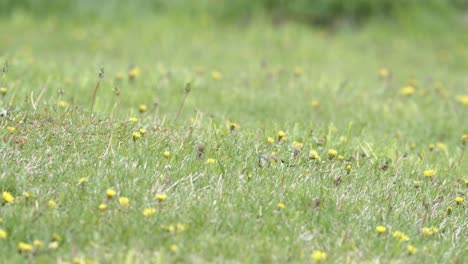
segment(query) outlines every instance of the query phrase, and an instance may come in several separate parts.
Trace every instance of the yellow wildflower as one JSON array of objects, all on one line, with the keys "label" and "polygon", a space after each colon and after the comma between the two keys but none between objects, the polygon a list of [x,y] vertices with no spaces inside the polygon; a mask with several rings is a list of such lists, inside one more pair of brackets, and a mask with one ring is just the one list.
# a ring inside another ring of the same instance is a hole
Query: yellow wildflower
[{"label": "yellow wildflower", "polygon": [[141,133],[139,132],[133,132],[132,134],[132,138],[135,140],[142,138],[141,137]]},{"label": "yellow wildflower", "polygon": [[39,248],[43,248],[44,246],[44,242],[40,240],[34,240],[33,243],[34,247]]},{"label": "yellow wildflower", "polygon": [[468,134],[463,134],[460,139],[461,139],[462,143],[464,144],[468,142]]},{"label": "yellow wildflower", "polygon": [[26,200],[30,199],[32,196],[29,192],[24,192],[23,195]]},{"label": "yellow wildflower", "polygon": [[59,100],[58,105],[60,108],[65,108],[69,106],[69,103],[65,101],[60,101]]},{"label": "yellow wildflower", "polygon": [[120,197],[119,200],[119,204],[123,207],[128,208],[129,206],[129,198],[125,197]]},{"label": "yellow wildflower", "polygon": [[237,129],[238,128],[238,124],[233,122],[230,124],[230,130],[232,131]]},{"label": "yellow wildflower", "polygon": [[279,131],[278,134],[278,140],[282,140],[286,135],[287,134],[283,131]]},{"label": "yellow wildflower", "polygon": [[174,253],[177,253],[178,249],[178,246],[174,244],[173,243],[170,247],[170,251]]},{"label": "yellow wildflower", "polygon": [[448,206],[447,210],[447,214],[450,215],[452,213],[453,207],[452,206]]},{"label": "yellow wildflower", "polygon": [[107,198],[111,199],[112,198],[116,195],[116,192],[112,189],[108,189],[107,188],[106,193]]},{"label": "yellow wildflower", "polygon": [[382,234],[386,232],[386,230],[387,230],[385,226],[378,226],[377,225],[376,230],[378,234]]},{"label": "yellow wildflower", "polygon": [[295,67],[293,72],[294,76],[298,77],[302,75],[302,69],[299,67],[297,66]]},{"label": "yellow wildflower", "polygon": [[141,71],[139,67],[131,67],[128,72],[129,79],[132,80],[133,80],[138,77],[141,73]]},{"label": "yellow wildflower", "polygon": [[315,160],[320,160],[320,157],[317,151],[313,150],[312,149],[309,153],[309,158]]},{"label": "yellow wildflower", "polygon": [[3,87],[0,87],[0,93],[3,97],[7,92],[7,88]]},{"label": "yellow wildflower", "polygon": [[128,120],[129,122],[134,123],[138,122],[138,118],[134,117],[130,117]]},{"label": "yellow wildflower", "polygon": [[425,227],[423,228],[422,229],[422,233],[425,235],[430,236],[439,232],[438,228],[434,227]]},{"label": "yellow wildflower", "polygon": [[320,106],[320,101],[316,100],[314,100],[311,102],[311,106],[314,108],[319,108]]},{"label": "yellow wildflower", "polygon": [[143,214],[146,218],[147,217],[155,215],[156,211],[156,209],[154,208],[147,208],[143,210]]},{"label": "yellow wildflower", "polygon": [[430,145],[429,143],[429,151],[433,151],[435,147],[435,145],[431,143]]},{"label": "yellow wildflower", "polygon": [[58,204],[53,200],[49,200],[48,203],[48,207],[52,209],[56,209],[58,206]]},{"label": "yellow wildflower", "polygon": [[52,236],[52,241],[61,241],[62,240],[61,236],[57,233],[53,233]]},{"label": "yellow wildflower", "polygon": [[211,75],[214,80],[221,80],[223,77],[221,73],[222,72],[216,71],[212,71]]},{"label": "yellow wildflower", "polygon": [[278,209],[280,210],[285,208],[285,204],[283,203],[278,203],[277,206]]},{"label": "yellow wildflower", "polygon": [[332,159],[337,156],[338,152],[334,149],[329,149],[328,152],[328,158],[331,159]]},{"label": "yellow wildflower", "polygon": [[138,108],[140,113],[143,113],[147,111],[147,106],[144,104],[140,104]]},{"label": "yellow wildflower", "polygon": [[163,154],[165,158],[169,158],[170,156],[170,152],[168,151],[164,151],[164,153]]},{"label": "yellow wildflower", "polygon": [[464,199],[461,197],[456,197],[454,200],[456,203],[457,204],[459,205],[463,203]]},{"label": "yellow wildflower", "polygon": [[185,225],[181,224],[182,223],[177,223],[176,225],[176,229],[178,233],[185,231],[186,229]]},{"label": "yellow wildflower", "polygon": [[460,95],[456,97],[456,101],[460,103],[460,104],[467,105],[468,105],[468,95]]},{"label": "yellow wildflower", "polygon": [[272,137],[268,137],[267,140],[268,143],[270,144],[274,143],[274,139]]},{"label": "yellow wildflower", "polygon": [[408,86],[401,88],[399,92],[400,95],[405,96],[410,96],[414,94],[415,92],[415,88],[412,86]]},{"label": "yellow wildflower", "polygon": [[107,210],[108,207],[107,204],[100,204],[98,208],[99,210],[103,212]]},{"label": "yellow wildflower", "polygon": [[208,158],[206,161],[206,164],[216,164],[217,162],[217,160],[212,158]]},{"label": "yellow wildflower", "polygon": [[49,243],[48,246],[49,249],[57,249],[59,245],[59,242],[57,241],[53,241]]},{"label": "yellow wildflower", "polygon": [[346,165],[345,169],[348,173],[351,172],[352,169],[352,165]]},{"label": "yellow wildflower", "polygon": [[447,144],[446,144],[442,142],[438,142],[437,141],[436,146],[439,150],[445,150],[443,151],[447,150]]},{"label": "yellow wildflower", "polygon": [[433,170],[425,170],[423,173],[424,176],[427,177],[431,177],[435,176],[436,172]]},{"label": "yellow wildflower", "polygon": [[9,126],[8,125],[7,130],[11,133],[12,133],[17,129],[15,127]]},{"label": "yellow wildflower", "polygon": [[407,249],[408,254],[413,255],[411,254],[416,254],[417,252],[417,248],[411,245],[409,245],[408,244]]},{"label": "yellow wildflower", "polygon": [[162,201],[166,200],[167,199],[167,195],[163,194],[157,194],[156,197],[157,200],[161,202]]},{"label": "yellow wildflower", "polygon": [[293,147],[298,149],[302,149],[303,147],[303,143],[297,141],[293,141]]},{"label": "yellow wildflower", "polygon": [[27,253],[32,251],[33,250],[33,246],[29,244],[23,242],[19,242],[18,245],[18,251],[21,253]]},{"label": "yellow wildflower", "polygon": [[140,127],[139,132],[141,135],[142,136],[144,136],[146,133],[146,129],[142,128],[141,129]]},{"label": "yellow wildflower", "polygon": [[88,181],[87,178],[83,177],[79,179],[78,184],[79,185],[83,185]]},{"label": "yellow wildflower", "polygon": [[317,262],[326,260],[327,256],[326,252],[325,252],[321,250],[317,250],[313,252],[311,256],[313,260]]},{"label": "yellow wildflower", "polygon": [[406,234],[400,231],[396,231],[392,233],[392,236],[397,239],[401,241],[409,241],[410,239]]},{"label": "yellow wildflower", "polygon": [[4,230],[0,228],[0,239],[4,239],[4,240],[8,237],[8,233]]},{"label": "yellow wildflower", "polygon": [[388,69],[384,67],[379,69],[379,74],[380,78],[385,79],[389,77],[390,73]]}]

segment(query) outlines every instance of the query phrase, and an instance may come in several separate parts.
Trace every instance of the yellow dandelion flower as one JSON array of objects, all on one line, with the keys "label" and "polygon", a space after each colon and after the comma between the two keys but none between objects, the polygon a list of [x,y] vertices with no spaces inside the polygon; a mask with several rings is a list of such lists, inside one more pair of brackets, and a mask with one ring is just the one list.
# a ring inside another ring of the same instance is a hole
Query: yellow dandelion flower
[{"label": "yellow dandelion flower", "polygon": [[164,152],[163,154],[165,158],[169,158],[171,154],[169,151],[164,151]]},{"label": "yellow dandelion flower", "polygon": [[332,159],[337,156],[338,152],[337,150],[333,149],[329,149],[328,152],[328,158],[331,159]]},{"label": "yellow dandelion flower", "polygon": [[167,195],[163,194],[157,194],[156,197],[157,200],[161,202],[162,201],[166,200],[167,199]]},{"label": "yellow dandelion flower", "polygon": [[317,151],[313,150],[312,149],[309,153],[309,158],[315,160],[320,160],[320,157]]},{"label": "yellow dandelion flower", "polygon": [[462,204],[464,200],[462,197],[456,197],[454,200],[458,206],[459,205]]},{"label": "yellow dandelion flower", "polygon": [[409,245],[408,244],[407,249],[408,254],[413,255],[411,254],[416,254],[417,252],[417,248],[411,245]]},{"label": "yellow dandelion flower", "polygon": [[87,183],[88,179],[87,181],[87,178],[83,177],[79,179],[78,182],[79,185],[83,185],[83,184]]},{"label": "yellow dandelion flower", "polygon": [[232,131],[237,129],[238,128],[238,124],[233,122],[231,123],[230,124],[230,130]]},{"label": "yellow dandelion flower", "polygon": [[115,77],[116,80],[123,80],[125,78],[125,74],[122,72],[120,72],[116,74]]},{"label": "yellow dandelion flower", "polygon": [[142,136],[144,136],[146,133],[146,129],[142,128],[141,129],[140,127],[139,132],[141,135]]},{"label": "yellow dandelion flower", "polygon": [[295,67],[293,72],[294,76],[298,77],[302,75],[302,69],[299,67],[297,66]]},{"label": "yellow dandelion flower", "polygon": [[314,250],[311,256],[313,260],[317,262],[326,260],[327,259],[327,255],[326,252],[325,252],[321,250],[316,250],[315,252]]},{"label": "yellow dandelion flower", "polygon": [[345,168],[345,169],[348,173],[351,172],[352,168],[352,165],[347,165]]},{"label": "yellow dandelion flower", "polygon": [[176,231],[179,233],[185,231],[186,229],[185,225],[181,224],[182,223],[177,223],[176,226]]},{"label": "yellow dandelion flower", "polygon": [[59,242],[57,241],[53,241],[49,243],[48,246],[49,249],[57,249],[59,246]]},{"label": "yellow dandelion flower", "polygon": [[338,160],[343,161],[344,160],[344,156],[340,155],[338,155]]},{"label": "yellow dandelion flower", "polygon": [[51,200],[49,200],[48,203],[48,207],[52,209],[56,209],[58,206],[59,205],[55,202],[57,201]]},{"label": "yellow dandelion flower", "polygon": [[40,240],[34,240],[33,243],[34,247],[37,248],[43,248],[44,246],[44,242]]},{"label": "yellow dandelion flower", "polygon": [[382,234],[385,233],[387,229],[386,228],[385,226],[378,226],[376,227],[376,231],[378,234]]},{"label": "yellow dandelion flower", "polygon": [[169,249],[170,249],[171,252],[176,253],[178,252],[178,246],[174,244],[172,244]]},{"label": "yellow dandelion flower", "polygon": [[52,241],[61,241],[62,240],[61,236],[57,233],[53,233],[52,236]]},{"label": "yellow dandelion flower", "polygon": [[410,240],[409,236],[407,236],[404,232],[398,231],[396,231],[392,233],[392,236],[397,239],[401,241],[408,241]]},{"label": "yellow dandelion flower", "polygon": [[119,204],[123,207],[128,208],[129,206],[129,198],[125,197],[120,197],[118,201],[119,201]]},{"label": "yellow dandelion flower", "polygon": [[464,180],[464,184],[468,187],[468,180]]},{"label": "yellow dandelion flower", "polygon": [[69,103],[65,101],[60,101],[59,100],[58,105],[60,108],[65,108],[69,106]]},{"label": "yellow dandelion flower", "polygon": [[316,100],[312,100],[314,101],[311,101],[311,106],[314,108],[319,108],[320,106],[320,101]]},{"label": "yellow dandelion flower", "polygon": [[277,206],[278,209],[280,210],[285,208],[285,204],[283,203],[278,203]]},{"label": "yellow dandelion flower", "polygon": [[143,210],[143,214],[145,217],[149,217],[155,215],[156,211],[156,209],[154,208],[147,208]]},{"label": "yellow dandelion flower", "polygon": [[427,177],[431,177],[435,176],[436,172],[433,170],[425,170],[423,173],[424,176]]},{"label": "yellow dandelion flower", "polygon": [[107,189],[106,192],[107,199],[108,197],[109,199],[113,198],[116,194],[115,190],[111,189]]},{"label": "yellow dandelion flower", "polygon": [[216,164],[217,162],[217,160],[212,158],[208,158],[206,161],[206,164]]},{"label": "yellow dandelion flower", "polygon": [[422,233],[425,235],[430,236],[434,234],[438,233],[439,229],[435,227],[425,227],[423,228],[422,229]]},{"label": "yellow dandelion flower", "polygon": [[464,144],[468,142],[468,134],[463,134],[460,139],[462,142]]},{"label": "yellow dandelion flower", "polygon": [[293,147],[298,149],[302,149],[303,147],[303,143],[297,141],[293,141]]},{"label": "yellow dandelion flower", "polygon": [[32,196],[29,192],[24,192],[23,195],[26,200],[30,199]]},{"label": "yellow dandelion flower", "polygon": [[32,251],[33,250],[33,246],[27,243],[21,242],[19,242],[18,245],[18,251],[21,253],[27,253]]},{"label": "yellow dandelion flower", "polygon": [[141,138],[141,133],[139,132],[133,132],[132,135],[133,140],[136,140]]},{"label": "yellow dandelion flower", "polygon": [[172,233],[176,230],[176,227],[172,224],[168,225],[162,225],[160,226],[162,230],[167,232]]},{"label": "yellow dandelion flower", "polygon": [[447,150],[447,144],[446,144],[442,142],[438,142],[437,141],[436,146],[439,150],[443,150],[443,151]]},{"label": "yellow dandelion flower", "polygon": [[138,122],[138,118],[134,117],[130,117],[128,120],[129,122],[134,123]]},{"label": "yellow dandelion flower", "polygon": [[143,113],[147,111],[147,105],[144,104],[140,104],[138,108],[140,113]]},{"label": "yellow dandelion flower", "polygon": [[415,88],[412,86],[408,86],[401,88],[399,92],[400,95],[405,96],[410,96],[414,94],[415,92]]},{"label": "yellow dandelion flower", "polygon": [[140,68],[138,67],[133,67],[129,69],[128,74],[130,80],[133,80],[139,76],[140,76],[141,72]]},{"label": "yellow dandelion flower", "polygon": [[216,71],[212,71],[211,75],[214,80],[221,80],[223,77],[221,73],[222,72]]},{"label": "yellow dandelion flower", "polygon": [[8,125],[7,130],[11,133],[12,133],[17,129],[15,127],[9,126]]},{"label": "yellow dandelion flower", "polygon": [[278,139],[280,140],[287,135],[286,134],[284,131],[279,131],[278,134]]},{"label": "yellow dandelion flower", "polygon": [[429,151],[433,151],[435,148],[435,144],[429,144]]},{"label": "yellow dandelion flower", "polygon": [[383,67],[384,68],[380,68],[379,71],[379,76],[381,79],[385,79],[389,77],[390,73],[390,72],[387,68]]},{"label": "yellow dandelion flower", "polygon": [[468,105],[468,95],[460,95],[456,97],[456,101],[463,105]]},{"label": "yellow dandelion flower", "polygon": [[4,230],[0,228],[0,239],[4,239],[3,240],[7,239],[8,235],[8,233]]},{"label": "yellow dandelion flower", "polygon": [[274,139],[272,137],[268,137],[267,139],[267,143],[270,144],[274,143]]},{"label": "yellow dandelion flower", "polygon": [[107,204],[100,204],[98,208],[99,210],[103,212],[107,210],[108,207]]},{"label": "yellow dandelion flower", "polygon": [[6,95],[7,91],[7,88],[3,87],[0,87],[0,93],[2,96]]}]

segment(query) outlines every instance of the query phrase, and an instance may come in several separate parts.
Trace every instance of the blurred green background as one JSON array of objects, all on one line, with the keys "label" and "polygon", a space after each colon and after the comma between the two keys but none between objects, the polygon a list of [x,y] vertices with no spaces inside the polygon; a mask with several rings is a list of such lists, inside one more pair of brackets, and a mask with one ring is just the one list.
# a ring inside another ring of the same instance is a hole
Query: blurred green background
[{"label": "blurred green background", "polygon": [[210,16],[222,21],[248,21],[255,16],[266,16],[271,18],[273,22],[278,23],[290,20],[299,21],[307,24],[324,26],[351,25],[359,25],[367,21],[375,19],[400,22],[405,21],[431,26],[440,23],[452,23],[468,10],[468,0],[315,0],[176,0],[108,0],[104,1],[82,0],[77,1],[55,0],[0,0],[0,14],[4,16],[23,11],[39,16],[64,16],[68,18],[75,16],[91,16],[127,19],[137,16],[160,14],[164,12],[178,13],[193,16]]}]

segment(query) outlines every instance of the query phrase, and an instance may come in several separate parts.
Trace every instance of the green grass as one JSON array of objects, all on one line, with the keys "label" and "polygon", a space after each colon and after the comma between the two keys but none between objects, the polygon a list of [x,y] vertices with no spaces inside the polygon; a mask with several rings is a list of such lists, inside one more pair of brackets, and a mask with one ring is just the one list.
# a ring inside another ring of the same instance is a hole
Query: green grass
[{"label": "green grass", "polygon": [[[70,261],[74,258],[89,258],[98,263],[236,262],[249,263],[310,263],[313,250],[324,250],[330,263],[396,262],[411,263],[463,263],[467,258],[467,201],[457,206],[454,198],[467,196],[468,160],[461,136],[468,133],[468,107],[457,101],[457,96],[467,95],[467,38],[458,27],[430,34],[412,29],[401,30],[390,25],[369,25],[358,31],[322,31],[295,24],[274,27],[259,19],[250,24],[220,25],[207,17],[189,18],[162,15],[152,18],[144,17],[127,20],[79,22],[54,18],[39,21],[18,13],[0,24],[0,61],[8,60],[8,71],[0,76],[0,85],[8,89],[0,104],[9,114],[0,118],[1,154],[0,191],[9,191],[17,199],[0,207],[0,228],[8,232],[8,237],[0,240],[1,263],[45,263]],[[34,254],[17,253],[18,242],[32,243],[35,239],[44,241],[46,248],[34,249]],[[286,163],[259,166],[259,155],[274,153]],[[94,114],[90,113],[93,92],[101,66],[105,72],[97,94]],[[401,96],[400,89],[415,79],[418,84],[413,96]],[[141,73],[133,82],[126,79],[129,65],[139,66]],[[179,223],[185,226],[184,232],[168,232],[160,226]],[[402,231],[410,237],[409,242],[401,242],[391,236],[393,231]],[[391,77],[383,81],[377,74],[381,66],[390,69]],[[47,249],[54,233],[61,236],[57,249]],[[434,226],[440,230],[432,236],[424,236],[421,228]],[[304,145],[297,159],[293,157],[293,140]],[[343,160],[327,158],[328,149],[336,149]],[[118,197],[130,198],[130,208],[119,206]],[[131,135],[142,127],[147,133],[135,141]],[[322,161],[309,160],[310,150],[319,152]],[[156,215],[144,217],[143,209],[156,207]],[[277,132],[286,131],[287,141],[277,142]],[[386,234],[378,235],[375,229],[379,224],[388,228]],[[408,255],[406,247],[411,244],[419,250],[415,255]],[[117,196],[106,199],[107,188],[115,189]],[[167,194],[167,200],[158,203],[155,196],[160,193]],[[436,170],[435,177],[423,177],[424,170]],[[223,79],[213,80],[211,71],[220,71]],[[140,103],[149,106],[144,114],[137,111]],[[183,105],[187,81],[192,87]],[[48,208],[49,200],[57,201],[58,208]],[[104,213],[97,209],[103,202],[109,206]],[[313,99],[320,102],[319,108],[311,107]],[[297,66],[303,71],[298,77],[294,73]],[[23,197],[24,191],[33,195],[29,200]],[[239,127],[230,132],[231,121]],[[273,144],[266,143],[269,136],[276,140]],[[68,106],[60,107],[58,101],[68,102]],[[136,123],[128,122],[130,117],[139,118]],[[285,209],[277,209],[277,203],[284,203]],[[121,81],[114,77],[121,73],[125,76]],[[443,83],[442,90],[436,88],[437,81]],[[170,158],[163,157],[164,151],[170,151]],[[171,245],[177,245],[177,252],[171,252]],[[200,145],[204,151],[197,160]],[[78,184],[83,176],[88,182]]]}]

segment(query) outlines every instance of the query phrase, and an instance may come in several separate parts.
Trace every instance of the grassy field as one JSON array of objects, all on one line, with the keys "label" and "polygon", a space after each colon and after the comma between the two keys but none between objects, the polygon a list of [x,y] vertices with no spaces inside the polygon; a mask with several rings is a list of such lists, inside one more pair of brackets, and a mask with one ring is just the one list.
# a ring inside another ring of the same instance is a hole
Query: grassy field
[{"label": "grassy field", "polygon": [[71,21],[57,18],[37,19],[19,13],[0,22],[0,63],[5,63],[0,78],[0,156],[0,263],[7,263],[303,263],[318,262],[341,263],[465,263],[468,258],[466,194],[468,190],[468,74],[468,37],[458,28],[420,32],[415,29],[371,24],[359,30],[325,30],[289,23],[276,27],[261,19],[245,24],[219,24],[208,17],[192,18],[165,15],[108,21]]}]

